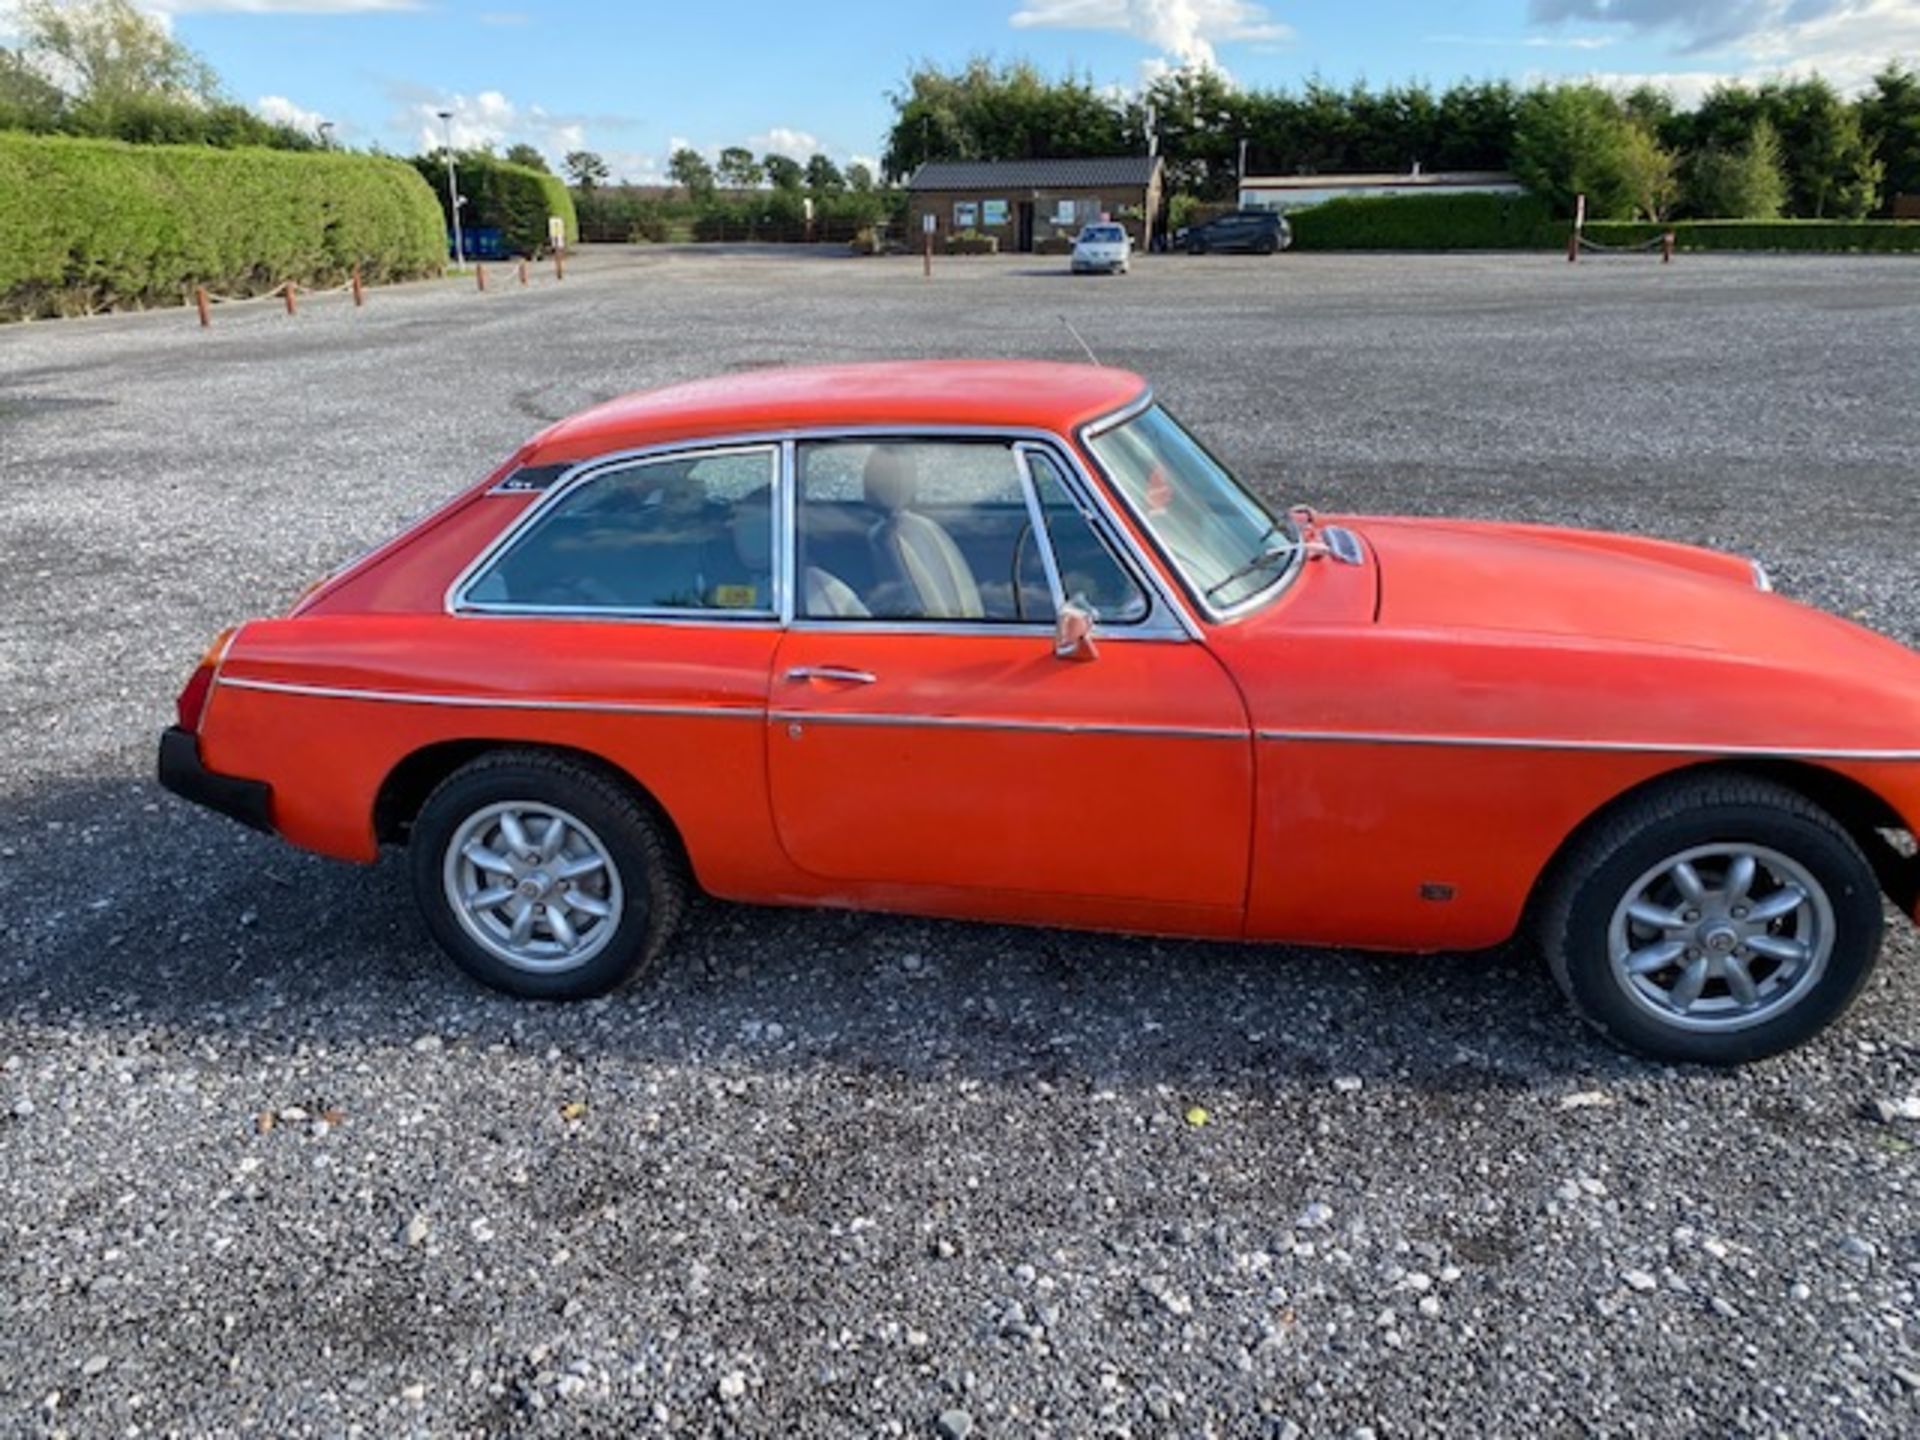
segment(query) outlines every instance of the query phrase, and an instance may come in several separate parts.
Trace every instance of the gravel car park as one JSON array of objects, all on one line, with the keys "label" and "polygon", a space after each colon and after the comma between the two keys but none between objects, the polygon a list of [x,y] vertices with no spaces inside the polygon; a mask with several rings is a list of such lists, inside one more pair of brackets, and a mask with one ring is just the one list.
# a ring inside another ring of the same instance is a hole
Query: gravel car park
[{"label": "gravel car park", "polygon": [[1428,960],[1073,935],[859,916],[700,905],[661,978],[581,1007],[528,1006],[479,991],[435,960],[394,856],[373,877],[299,854],[165,797],[150,778],[152,737],[208,633],[264,610],[482,473],[533,427],[615,393],[733,367],[923,355],[1078,356],[1064,313],[1103,359],[1154,375],[1160,395],[1270,497],[1340,510],[1480,515],[1621,529],[1761,556],[1781,590],[1920,643],[1920,427],[1910,350],[1920,293],[1902,260],[1702,257],[1567,265],[1556,257],[1297,257],[1271,272],[1228,259],[1143,258],[1127,287],[1072,287],[1021,257],[921,262],[665,250],[583,255],[564,282],[479,293],[456,281],[301,307],[221,310],[205,334],[185,310],[0,331],[0,702],[11,732],[0,847],[0,1432],[92,1434],[976,1434],[1904,1433],[1920,1408],[1920,998],[1913,927],[1892,916],[1884,961],[1849,1020],[1811,1048],[1729,1075],[1629,1061],[1579,1027],[1525,951]]}]

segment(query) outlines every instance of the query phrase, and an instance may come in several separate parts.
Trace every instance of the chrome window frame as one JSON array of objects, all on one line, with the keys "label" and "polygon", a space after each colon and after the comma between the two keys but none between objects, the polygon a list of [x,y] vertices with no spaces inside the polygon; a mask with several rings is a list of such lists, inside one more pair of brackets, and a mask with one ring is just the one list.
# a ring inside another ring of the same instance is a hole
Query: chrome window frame
[{"label": "chrome window frame", "polygon": [[[1149,612],[1140,620],[1101,629],[1102,640],[1183,641],[1200,639],[1200,629],[1177,591],[1141,551],[1072,443],[1058,432],[1026,426],[896,425],[795,427],[722,437],[704,436],[609,452],[577,462],[458,573],[444,595],[443,609],[454,617],[483,620],[547,617],[673,625],[706,625],[847,633],[1053,636],[1054,623],[809,618],[797,612],[798,445],[812,441],[897,439],[903,442],[966,439],[1004,443],[1017,454],[1023,445],[1040,449],[1053,460],[1096,534],[1149,598]],[[774,490],[774,607],[750,610],[516,605],[468,601],[464,594],[497,558],[519,542],[540,517],[574,491],[609,470],[653,460],[772,449],[777,456]],[[1019,464],[1027,491],[1032,490],[1024,459]]]},{"label": "chrome window frame", "polygon": [[[781,492],[786,471],[781,445],[772,441],[719,441],[709,438],[693,444],[596,457],[570,467],[533,506],[515,520],[456,578],[446,594],[445,607],[451,614],[514,617],[565,615],[574,618],[676,620],[733,625],[778,624],[784,593],[781,562]],[[678,461],[693,461],[727,455],[765,455],[769,469],[769,511],[771,575],[774,592],[769,604],[743,607],[560,605],[474,600],[467,593],[516,547],[526,541],[544,518],[576,492],[611,473]],[[488,493],[506,493],[496,484]]]},{"label": "chrome window frame", "polygon": [[[1216,607],[1186,573],[1123,486],[1119,484],[1092,444],[1092,440],[1139,417],[1159,404],[1150,389],[1121,409],[1081,425],[1075,434],[1080,445],[1119,504],[1123,506],[1196,609],[1212,623],[1227,623],[1260,609],[1279,597],[1303,570],[1308,555],[1305,545],[1297,546],[1293,556],[1271,582],[1230,607]],[[1202,440],[1183,424],[1178,426],[1202,452],[1250,496],[1254,495],[1211,451]],[[1254,496],[1264,510],[1267,503]],[[1179,425],[1178,417],[1165,413]]]}]

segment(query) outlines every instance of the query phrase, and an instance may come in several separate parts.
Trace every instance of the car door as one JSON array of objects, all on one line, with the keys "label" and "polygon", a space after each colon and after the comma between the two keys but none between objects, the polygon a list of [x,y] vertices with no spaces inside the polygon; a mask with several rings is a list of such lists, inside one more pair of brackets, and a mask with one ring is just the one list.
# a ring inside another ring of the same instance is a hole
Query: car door
[{"label": "car door", "polygon": [[[1057,448],[978,440],[913,439],[803,442],[794,456],[796,614],[775,656],[769,700],[768,777],[778,840],[797,867],[830,881],[954,892],[1012,892],[1199,909],[1236,917],[1244,906],[1253,782],[1250,730],[1237,688],[1204,645],[1190,637],[1142,565],[1115,556],[1116,530],[1088,504],[1086,483]],[[1057,657],[1053,621],[1064,596],[1101,612],[1092,660]],[[1113,923],[1145,924],[1140,909]]]}]

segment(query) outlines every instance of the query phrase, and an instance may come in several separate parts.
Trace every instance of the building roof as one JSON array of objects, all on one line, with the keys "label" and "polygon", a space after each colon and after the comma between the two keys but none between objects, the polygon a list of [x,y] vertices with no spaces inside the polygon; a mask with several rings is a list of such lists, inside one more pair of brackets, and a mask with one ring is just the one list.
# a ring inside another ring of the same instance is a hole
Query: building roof
[{"label": "building roof", "polygon": [[1087,158],[990,161],[938,161],[922,164],[907,183],[910,191],[1124,187],[1148,187],[1161,163],[1157,156],[1112,156]]},{"label": "building roof", "polygon": [[1413,187],[1424,186],[1443,188],[1450,186],[1518,184],[1517,177],[1507,172],[1463,171],[1456,172],[1300,174],[1272,176],[1249,176],[1240,181],[1241,189],[1318,189],[1381,186]]},{"label": "building roof", "polygon": [[523,465],[558,463],[651,444],[806,428],[987,426],[1064,432],[1130,404],[1147,389],[1140,376],[1119,369],[1053,362],[944,360],[766,368],[728,374],[617,398],[559,422],[534,439],[518,458]]}]

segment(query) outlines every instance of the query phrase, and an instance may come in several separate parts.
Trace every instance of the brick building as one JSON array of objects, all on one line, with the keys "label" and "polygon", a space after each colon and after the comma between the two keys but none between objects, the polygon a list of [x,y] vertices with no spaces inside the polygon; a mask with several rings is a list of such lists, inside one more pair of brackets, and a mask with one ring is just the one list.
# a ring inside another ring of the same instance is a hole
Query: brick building
[{"label": "brick building", "polygon": [[1002,252],[1029,252],[1050,241],[1069,240],[1086,224],[1109,219],[1125,225],[1139,249],[1146,249],[1159,223],[1162,201],[1162,163],[1157,157],[1121,156],[1092,158],[997,161],[941,161],[924,163],[909,180],[908,242],[918,245],[926,215],[934,216],[936,241],[967,230],[995,237]]}]

